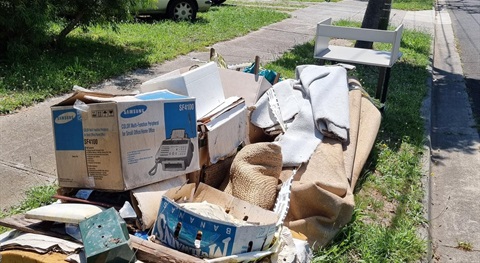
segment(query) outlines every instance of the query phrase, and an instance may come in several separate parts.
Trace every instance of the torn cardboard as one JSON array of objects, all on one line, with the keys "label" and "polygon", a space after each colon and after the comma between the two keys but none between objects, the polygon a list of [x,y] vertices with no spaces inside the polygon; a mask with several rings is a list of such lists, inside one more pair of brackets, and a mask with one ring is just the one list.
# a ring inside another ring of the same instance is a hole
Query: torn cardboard
[{"label": "torn cardboard", "polygon": [[150,229],[154,224],[156,220],[162,197],[169,189],[183,185],[187,182],[185,175],[181,175],[170,179],[134,189],[131,190],[131,198],[133,207],[139,218],[138,227],[143,230]]},{"label": "torn cardboard", "polygon": [[58,238],[39,234],[29,233],[22,232],[18,230],[13,230],[0,235],[0,251],[14,249],[18,249],[27,250],[43,254],[52,252],[56,251],[61,253],[66,254],[78,253],[84,246],[73,242]]},{"label": "torn cardboard", "polygon": [[246,144],[271,140],[263,131],[263,130],[250,123],[250,119],[251,109],[263,94],[272,87],[270,82],[262,76],[254,74],[220,68],[220,76],[224,93],[226,97],[237,96],[244,98],[248,110],[247,113],[247,139]]},{"label": "torn cardboard", "polygon": [[247,107],[252,107],[263,94],[265,92],[272,87],[269,81],[262,76],[244,72],[219,68],[220,76],[223,89],[226,98],[227,97],[238,96],[244,98]]},{"label": "torn cardboard", "polygon": [[202,147],[206,147],[206,153],[208,153],[208,161],[200,164],[203,166],[217,163],[220,160],[233,155],[237,152],[237,148],[246,141],[246,137],[247,109],[243,98],[237,97],[230,97],[215,109],[203,118],[199,120],[200,137],[207,143],[201,143]]}]

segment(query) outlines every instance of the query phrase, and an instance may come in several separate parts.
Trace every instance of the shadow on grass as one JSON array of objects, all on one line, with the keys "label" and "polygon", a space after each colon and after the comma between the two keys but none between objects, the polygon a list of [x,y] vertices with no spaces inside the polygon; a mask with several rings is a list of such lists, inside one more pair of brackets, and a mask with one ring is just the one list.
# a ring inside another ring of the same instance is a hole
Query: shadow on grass
[{"label": "shadow on grass", "polygon": [[109,44],[99,39],[94,40],[80,37],[69,37],[62,47],[58,47],[54,49],[46,49],[39,53],[34,52],[27,54],[22,58],[3,62],[0,66],[0,74],[3,78],[0,83],[0,91],[14,96],[18,93],[30,93],[37,97],[36,103],[48,97],[71,91],[74,84],[87,87],[104,79],[121,74],[129,70],[148,66],[148,52],[142,48],[143,43],[134,43],[127,48]]},{"label": "shadow on grass", "polygon": [[[171,21],[173,20],[169,18],[165,15],[156,14],[154,15],[147,15],[136,17],[134,23],[140,23],[153,24],[161,22],[166,22]],[[188,23],[195,24],[207,24],[209,23],[208,19],[205,19],[199,12],[200,16],[197,16],[197,17],[194,22],[190,22]],[[211,10],[213,11],[208,11],[211,12],[216,12],[219,10]]]}]

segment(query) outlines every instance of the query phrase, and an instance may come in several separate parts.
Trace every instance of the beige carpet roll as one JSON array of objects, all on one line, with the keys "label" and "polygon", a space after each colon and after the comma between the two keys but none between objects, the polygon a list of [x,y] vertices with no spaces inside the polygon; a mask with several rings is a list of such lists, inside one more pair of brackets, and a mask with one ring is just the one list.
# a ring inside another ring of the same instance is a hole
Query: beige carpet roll
[{"label": "beige carpet roll", "polygon": [[349,188],[345,197],[340,197],[321,187],[317,184],[312,182],[306,183],[299,181],[293,183],[292,187],[291,204],[289,212],[286,219],[286,226],[293,230],[305,235],[311,247],[315,249],[323,246],[333,239],[340,229],[350,221],[354,210],[354,196]]},{"label": "beige carpet roll", "polygon": [[361,105],[362,92],[358,89],[349,91],[350,113],[350,124],[349,137],[347,142],[343,144],[345,170],[347,178],[350,182],[352,177],[354,160],[355,156],[358,136],[360,119]]},{"label": "beige carpet roll", "polygon": [[[309,243],[314,249],[324,246],[333,239],[340,229],[350,221],[354,210],[354,199],[353,190],[373,146],[377,135],[381,120],[381,115],[378,109],[366,98],[356,91],[350,91],[350,115],[351,119],[350,142],[342,145],[339,141],[331,140],[325,137],[318,146],[308,163],[301,167],[295,176],[291,191],[290,208],[285,223],[289,228],[306,236]],[[291,169],[285,169],[281,175],[281,180],[285,181],[291,174]],[[351,182],[349,182],[349,175],[351,175]]]},{"label": "beige carpet roll", "polygon": [[351,182],[351,186],[352,190],[354,189],[361,172],[374,145],[380,126],[382,117],[380,111],[371,103],[369,99],[362,97],[361,106],[361,111],[359,128],[359,132],[357,142],[355,157]]},{"label": "beige carpet roll", "polygon": [[[290,207],[285,223],[291,229],[306,235],[308,243],[312,246],[322,246],[332,239],[341,227],[350,221],[353,212],[354,202],[349,183],[346,176],[344,164],[342,143],[336,140],[324,137],[323,141],[318,145],[316,150],[309,162],[297,172],[292,185]],[[282,180],[285,180],[289,173],[285,171],[282,174]]]},{"label": "beige carpet roll", "polygon": [[250,203],[269,210],[273,209],[276,200],[278,180],[282,169],[282,156],[280,146],[269,142],[263,142],[247,145],[238,152],[233,161],[230,170],[230,177],[228,183],[225,188],[225,192]]},{"label": "beige carpet roll", "polygon": [[324,189],[336,195],[341,197],[345,196],[349,187],[348,181],[345,174],[343,151],[342,145],[340,141],[332,138],[324,137],[321,143],[317,147],[308,164],[305,168],[305,172],[302,174],[301,179],[304,182],[313,182],[323,189]]}]

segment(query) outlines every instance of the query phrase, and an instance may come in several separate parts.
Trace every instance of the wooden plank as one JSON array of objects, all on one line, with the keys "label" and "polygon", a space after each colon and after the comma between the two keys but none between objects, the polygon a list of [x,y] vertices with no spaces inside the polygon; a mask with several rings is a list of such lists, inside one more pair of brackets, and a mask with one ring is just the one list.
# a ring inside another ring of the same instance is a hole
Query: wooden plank
[{"label": "wooden plank", "polygon": [[203,260],[167,247],[131,235],[130,238],[133,248],[138,250],[136,254],[138,259],[145,262],[169,262],[176,263],[199,262],[205,262]]},{"label": "wooden plank", "polygon": [[[130,238],[133,248],[137,250],[136,253],[137,259],[146,262],[170,262],[175,263],[200,262],[204,262],[203,260],[156,243],[151,242],[132,235],[130,235]],[[59,226],[63,226],[63,224],[54,224],[54,222],[43,221],[34,219],[27,219],[23,213],[16,215],[0,219],[0,225],[6,227],[19,230],[25,232],[51,236],[71,241],[78,242],[60,230]]]}]

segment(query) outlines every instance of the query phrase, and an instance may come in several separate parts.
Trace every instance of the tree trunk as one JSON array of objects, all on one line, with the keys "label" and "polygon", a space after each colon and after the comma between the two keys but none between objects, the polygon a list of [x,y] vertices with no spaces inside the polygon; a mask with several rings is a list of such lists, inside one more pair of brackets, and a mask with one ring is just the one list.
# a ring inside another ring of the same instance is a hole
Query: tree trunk
[{"label": "tree trunk", "polygon": [[[382,27],[385,22],[385,15],[387,15],[386,21],[388,26],[388,19],[390,12],[388,9],[388,15],[384,11],[384,7],[388,1],[391,5],[391,0],[369,0],[364,16],[361,27],[364,28],[376,29],[380,29],[380,24],[382,20]],[[360,48],[373,49],[373,43],[365,41],[357,41],[355,47]]]},{"label": "tree trunk", "polygon": [[83,17],[85,13],[85,11],[83,10],[78,13],[77,14],[73,20],[70,20],[70,21],[67,25],[59,34],[55,39],[55,44],[61,44],[69,33],[76,28]]},{"label": "tree trunk", "polygon": [[378,29],[385,30],[387,30],[388,29],[390,14],[392,2],[392,0],[385,0],[384,5],[380,19]]}]

